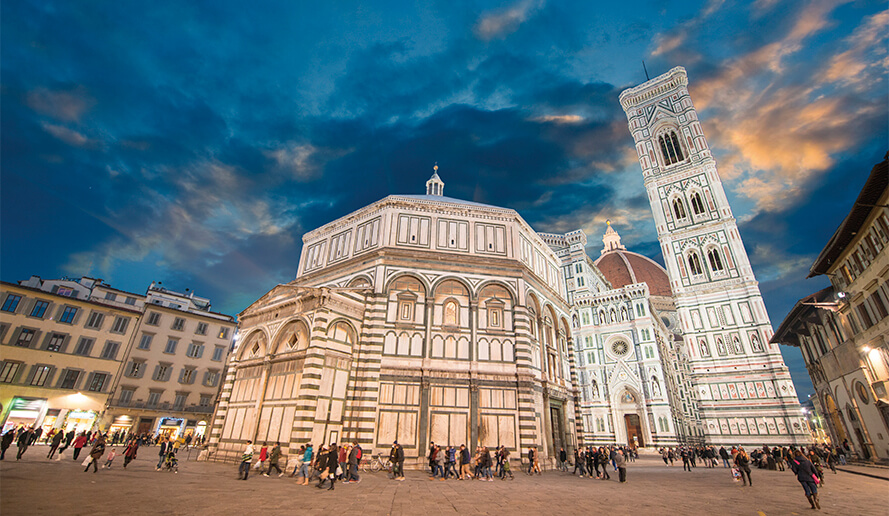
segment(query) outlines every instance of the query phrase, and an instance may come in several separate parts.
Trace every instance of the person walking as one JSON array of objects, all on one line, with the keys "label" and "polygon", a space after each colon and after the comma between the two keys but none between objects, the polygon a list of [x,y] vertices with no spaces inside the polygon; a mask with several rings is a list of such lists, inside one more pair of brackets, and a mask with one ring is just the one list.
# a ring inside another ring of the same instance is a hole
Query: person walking
[{"label": "person walking", "polygon": [[125,449],[124,454],[124,462],[123,467],[126,468],[129,463],[136,459],[138,447],[139,447],[139,439],[132,437],[129,441]]},{"label": "person walking", "polygon": [[17,441],[18,452],[16,458],[17,461],[20,460],[30,445],[33,434],[33,429],[29,428],[19,434]]},{"label": "person walking", "polygon": [[349,471],[346,479],[346,483],[360,483],[361,479],[358,473],[360,460],[362,459],[363,452],[357,440],[353,442],[353,443],[348,456],[348,463]]},{"label": "person walking", "polygon": [[65,434],[64,440],[65,444],[59,451],[60,454],[68,449],[71,445],[76,436],[74,428]]},{"label": "person walking", "polygon": [[300,466],[299,473],[302,478],[302,480],[298,482],[298,485],[308,486],[311,475],[313,458],[314,452],[312,444],[308,443],[305,448],[302,459],[302,463]]},{"label": "person walking", "polygon": [[752,480],[750,476],[751,471],[749,465],[750,459],[743,447],[740,447],[734,459],[734,463],[741,473],[741,477],[743,482],[743,486],[747,486],[749,484],[752,488]]},{"label": "person walking", "polygon": [[259,460],[257,464],[257,468],[260,474],[265,474],[265,462],[268,457],[268,447],[266,442],[263,442],[260,451],[259,456]]},{"label": "person walking", "polygon": [[472,479],[471,468],[471,455],[469,451],[465,445],[461,444],[460,449],[460,473],[459,480]]},{"label": "person walking", "polygon": [[405,479],[403,470],[404,456],[403,448],[399,445],[397,441],[394,441],[393,446],[390,452],[390,459],[393,463],[393,479],[399,481],[404,481]]},{"label": "person walking", "polygon": [[567,464],[567,453],[562,446],[559,453],[559,469],[564,472],[567,472],[568,469]]},{"label": "person walking", "polygon": [[99,460],[105,452],[105,440],[104,435],[100,434],[97,438],[95,443],[92,448],[89,455],[90,459],[90,462],[88,462],[84,471],[86,473],[89,469],[90,465],[92,465],[95,473],[99,470],[97,465]]},{"label": "person walking", "polygon": [[322,463],[324,469],[322,471],[319,479],[319,483],[315,486],[320,489],[321,489],[326,481],[330,480],[330,485],[327,490],[334,490],[336,478],[336,471],[338,466],[339,452],[336,443],[331,443],[330,447],[326,455],[320,456],[318,457],[325,462]]},{"label": "person walking", "polygon": [[812,509],[820,510],[821,508],[817,490],[818,478],[816,470],[812,462],[806,458],[801,450],[795,450],[795,456],[790,459],[789,464],[792,471],[797,474],[797,479],[802,485],[804,489],[805,495],[810,504]]},{"label": "person walking", "polygon": [[156,471],[160,471],[166,456],[167,451],[172,449],[170,444],[165,436],[159,440],[159,453],[158,451],[159,460],[156,467]]},{"label": "person walking", "polygon": [[269,460],[269,467],[268,471],[263,475],[269,478],[269,474],[272,473],[272,469],[278,470],[278,477],[284,476],[284,472],[281,469],[278,464],[281,454],[281,450],[280,443],[276,442],[269,455],[268,462]]},{"label": "person walking", "polygon": [[0,460],[3,460],[5,458],[5,454],[7,450],[15,439],[15,430],[10,428],[0,439]]},{"label": "person walking", "polygon": [[86,445],[89,439],[86,432],[81,432],[81,434],[74,440],[72,444],[74,448],[73,459],[74,461],[78,460],[78,457],[82,448]]},{"label": "person walking", "polygon": [[680,454],[683,464],[683,471],[691,471],[691,465],[690,461],[689,454],[693,453],[692,451],[687,449],[688,448],[681,448]]},{"label": "person walking", "polygon": [[63,433],[60,431],[54,434],[52,438],[50,449],[47,455],[47,459],[52,459],[59,447],[64,437]]},{"label": "person walking", "polygon": [[253,447],[252,440],[248,440],[245,448],[243,452],[241,457],[241,461],[239,465],[239,480],[247,480],[249,473],[249,471],[254,453],[254,449]]},{"label": "person walking", "polygon": [[626,460],[624,454],[621,450],[614,450],[614,463],[617,469],[619,476],[619,483],[627,483],[626,464]]}]

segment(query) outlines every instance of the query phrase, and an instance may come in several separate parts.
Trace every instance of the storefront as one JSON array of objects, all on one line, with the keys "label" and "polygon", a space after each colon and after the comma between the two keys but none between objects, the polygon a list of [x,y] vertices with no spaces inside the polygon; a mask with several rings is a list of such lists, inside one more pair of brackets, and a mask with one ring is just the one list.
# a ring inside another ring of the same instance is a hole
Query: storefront
[{"label": "storefront", "polygon": [[10,429],[15,428],[21,425],[27,427],[36,426],[40,424],[46,412],[46,399],[18,397],[15,397],[10,404],[9,411],[3,425],[2,433],[6,433]]},{"label": "storefront", "polygon": [[122,415],[114,418],[110,427],[110,433],[113,434],[118,432],[126,434],[132,432],[133,421],[133,417],[126,415]]},{"label": "storefront", "polygon": [[199,421],[195,427],[194,438],[198,438],[202,437],[206,435],[207,427],[207,421]]},{"label": "storefront", "polygon": [[67,414],[62,427],[66,433],[67,432],[74,430],[76,434],[91,431],[97,419],[97,412],[90,410],[70,410]]},{"label": "storefront", "polygon": [[155,434],[165,435],[164,436],[177,438],[182,435],[185,427],[186,419],[167,417],[165,418],[161,418],[155,431]]},{"label": "storefront", "polygon": [[51,430],[55,427],[59,417],[60,409],[48,409],[45,416],[42,421],[41,428],[43,429],[42,434],[43,436],[47,436]]}]

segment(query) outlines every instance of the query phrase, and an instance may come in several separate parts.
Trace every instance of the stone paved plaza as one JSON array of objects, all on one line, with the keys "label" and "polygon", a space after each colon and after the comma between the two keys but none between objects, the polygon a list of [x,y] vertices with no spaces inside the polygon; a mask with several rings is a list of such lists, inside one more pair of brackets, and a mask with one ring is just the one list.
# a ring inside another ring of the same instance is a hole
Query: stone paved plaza
[{"label": "stone paved plaza", "polygon": [[[727,469],[698,468],[688,474],[679,465],[667,468],[659,458],[650,454],[628,465],[628,483],[592,480],[552,471],[533,478],[519,472],[514,481],[431,481],[420,471],[408,471],[404,482],[388,481],[384,473],[367,473],[360,484],[345,485],[338,483],[334,492],[298,486],[292,478],[267,478],[253,474],[247,482],[236,480],[236,466],[226,464],[183,461],[179,473],[155,472],[156,448],[142,448],[138,459],[124,470],[119,456],[113,469],[84,473],[79,461],[54,462],[45,459],[46,447],[31,447],[22,460],[16,463],[14,445],[0,465],[0,512],[5,516],[29,514],[290,514],[365,514],[370,515],[425,514],[609,514],[649,514],[780,515],[812,513],[793,474],[753,470],[754,487],[744,487],[732,482]],[[823,514],[845,515],[889,515],[889,481],[843,472],[829,475],[821,494]]]}]

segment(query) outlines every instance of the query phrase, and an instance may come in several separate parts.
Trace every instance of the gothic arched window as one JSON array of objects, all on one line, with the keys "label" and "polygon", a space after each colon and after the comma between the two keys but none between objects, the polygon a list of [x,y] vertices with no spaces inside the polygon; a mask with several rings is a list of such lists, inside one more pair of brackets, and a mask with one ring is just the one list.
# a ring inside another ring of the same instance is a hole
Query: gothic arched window
[{"label": "gothic arched window", "polygon": [[702,201],[700,193],[694,192],[691,196],[691,202],[692,210],[695,215],[702,215],[705,211],[704,205]]},{"label": "gothic arched window", "polygon": [[718,249],[710,249],[707,254],[711,269],[715,272],[719,271],[723,271],[724,268],[720,256]]},{"label": "gothic arched window", "polygon": [[684,160],[679,141],[674,131],[670,131],[670,132],[659,137],[659,142],[664,159],[665,165],[671,165]]},{"label": "gothic arched window", "polygon": [[693,276],[695,276],[703,274],[703,270],[701,262],[699,257],[696,252],[692,251],[688,256],[687,260],[690,271]]},{"label": "gothic arched window", "polygon": [[681,199],[678,198],[673,200],[673,208],[674,214],[676,219],[683,219],[687,218],[687,213],[683,203]]}]

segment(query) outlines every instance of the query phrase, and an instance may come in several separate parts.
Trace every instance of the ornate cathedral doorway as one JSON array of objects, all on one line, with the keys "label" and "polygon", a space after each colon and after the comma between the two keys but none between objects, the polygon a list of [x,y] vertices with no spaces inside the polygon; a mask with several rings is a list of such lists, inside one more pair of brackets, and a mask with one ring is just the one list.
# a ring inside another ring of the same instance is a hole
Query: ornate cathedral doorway
[{"label": "ornate cathedral doorway", "polygon": [[644,440],[640,417],[636,414],[625,414],[624,417],[626,426],[628,445],[635,447],[644,447]]},{"label": "ornate cathedral doorway", "polygon": [[564,434],[562,425],[561,410],[559,407],[550,406],[550,410],[553,448],[552,453],[558,455],[560,448],[564,446]]}]

